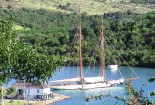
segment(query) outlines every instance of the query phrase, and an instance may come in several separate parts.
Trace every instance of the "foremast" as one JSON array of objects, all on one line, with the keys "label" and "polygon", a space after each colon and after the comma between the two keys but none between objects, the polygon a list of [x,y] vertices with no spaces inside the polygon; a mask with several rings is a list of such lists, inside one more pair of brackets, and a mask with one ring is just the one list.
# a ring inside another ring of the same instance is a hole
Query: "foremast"
[{"label": "foremast", "polygon": [[103,25],[103,14],[101,17],[101,62],[102,68],[101,66],[103,81],[105,78],[105,71],[104,64],[105,66],[104,55],[104,38]]},{"label": "foremast", "polygon": [[81,29],[81,20],[82,22],[81,17],[81,5],[79,3],[79,54],[80,68],[80,80],[83,80],[83,75],[82,62],[82,35],[81,32],[82,34]]}]

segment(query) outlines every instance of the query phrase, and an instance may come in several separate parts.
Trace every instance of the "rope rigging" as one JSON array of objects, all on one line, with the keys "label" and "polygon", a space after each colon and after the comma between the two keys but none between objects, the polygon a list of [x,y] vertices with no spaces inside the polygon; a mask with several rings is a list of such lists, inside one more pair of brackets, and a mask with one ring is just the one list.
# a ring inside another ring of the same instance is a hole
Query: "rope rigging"
[{"label": "rope rigging", "polygon": [[[124,61],[125,61],[130,70],[131,70],[136,77],[139,77],[136,73],[130,66],[126,60],[120,55],[121,54],[117,52],[114,46],[115,45],[110,44],[110,47],[113,48],[120,58]],[[110,43],[110,42],[106,36],[105,35],[105,39]]]}]

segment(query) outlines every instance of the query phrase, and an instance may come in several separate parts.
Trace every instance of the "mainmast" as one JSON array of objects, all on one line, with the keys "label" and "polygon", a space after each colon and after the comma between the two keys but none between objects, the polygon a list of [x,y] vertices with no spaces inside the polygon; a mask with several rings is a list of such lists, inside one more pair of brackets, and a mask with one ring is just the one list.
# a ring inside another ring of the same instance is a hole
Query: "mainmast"
[{"label": "mainmast", "polygon": [[79,57],[80,65],[80,79],[82,80],[83,76],[82,73],[83,75],[82,71],[83,73],[82,66],[82,41],[81,28],[81,5],[79,3],[79,55],[80,59]]},{"label": "mainmast", "polygon": [[105,78],[105,72],[104,65],[105,65],[104,62],[105,64],[104,57],[104,39],[103,26],[103,16],[102,14],[101,21],[102,21],[101,26],[101,57],[102,71],[102,76],[104,80]]}]

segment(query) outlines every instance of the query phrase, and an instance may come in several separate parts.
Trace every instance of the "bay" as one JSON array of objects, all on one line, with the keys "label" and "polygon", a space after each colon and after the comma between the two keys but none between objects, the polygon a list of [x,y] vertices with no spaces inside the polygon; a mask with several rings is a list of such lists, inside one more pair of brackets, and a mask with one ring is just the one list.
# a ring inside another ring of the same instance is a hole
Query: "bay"
[{"label": "bay", "polygon": [[[87,103],[84,101],[85,97],[88,97],[103,94],[110,94],[114,96],[124,97],[125,90],[125,86],[123,85],[120,86],[104,88],[100,88],[87,90],[52,90],[53,92],[70,96],[70,98],[66,100],[61,101],[53,104],[51,105],[108,105],[113,104],[117,101],[116,100],[106,97],[100,100],[91,100]],[[143,83],[145,83],[145,85],[143,89],[145,90],[144,95],[147,96],[149,92],[155,90],[155,83],[149,83],[148,80],[151,77],[155,75],[155,69],[153,68],[144,68],[132,67],[132,70],[129,67],[119,67],[119,70],[112,70],[106,69],[106,79],[109,80],[122,78],[121,77],[120,71],[121,72],[123,77],[126,78],[134,77],[134,73],[132,71],[133,70],[139,77],[139,79],[132,81],[132,83],[133,87],[137,90],[141,90],[140,89]],[[75,66],[65,66],[60,69],[62,70],[57,70],[55,74],[50,80],[50,81],[54,80],[70,78],[78,77],[79,75],[79,67]],[[101,67],[99,66],[92,66],[88,67],[87,66],[83,67],[83,76],[86,77],[93,77],[101,75]],[[120,102],[117,104],[122,105],[124,104]],[[149,97],[152,99],[154,99],[154,97]]]}]

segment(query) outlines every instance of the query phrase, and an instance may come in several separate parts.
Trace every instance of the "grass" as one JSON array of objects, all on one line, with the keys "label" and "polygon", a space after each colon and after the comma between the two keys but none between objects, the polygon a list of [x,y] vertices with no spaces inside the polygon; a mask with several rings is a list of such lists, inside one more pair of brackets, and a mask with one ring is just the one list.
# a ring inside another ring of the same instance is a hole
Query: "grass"
[{"label": "grass", "polygon": [[106,1],[117,2],[122,2],[122,1],[127,3],[131,1],[129,0],[108,0]]},{"label": "grass", "polygon": [[[23,102],[21,101],[13,101],[13,105],[23,105]],[[7,100],[8,101],[4,101],[4,105],[12,105],[12,102]]]},{"label": "grass", "polygon": [[[4,100],[4,105],[13,105],[11,104],[16,105],[24,105],[24,101],[20,100],[21,101],[15,100],[13,102],[10,100]],[[31,105],[39,105],[34,103],[33,104],[31,103],[32,104],[29,103]],[[28,103],[29,102],[25,102],[25,105],[28,105]],[[0,103],[1,103],[1,102],[0,101]]]},{"label": "grass", "polygon": [[[122,11],[122,12],[125,11],[130,10],[137,13],[144,13],[149,12],[155,9],[152,9],[148,6],[151,6],[146,4],[147,5],[138,4],[140,5],[133,4],[129,2],[131,0],[107,0],[107,2],[97,2],[94,0],[83,0],[82,4],[81,2],[82,12],[86,12],[91,15],[100,14],[111,12]],[[78,6],[78,0],[21,0],[18,2],[14,1],[10,2],[5,2],[7,1],[1,2],[0,2],[3,6],[1,7],[6,7],[11,4],[12,8],[17,9],[24,7],[35,9],[41,9],[39,8],[47,9],[53,11],[59,11],[67,13],[71,13],[71,11],[67,10],[58,9],[57,7],[60,5],[64,5],[64,6],[68,3],[72,4],[71,5],[71,9],[75,12],[77,12]],[[152,5],[153,7],[153,4]]]},{"label": "grass", "polygon": [[14,24],[12,29],[16,31],[21,30],[26,30],[24,31],[31,30],[30,28],[25,28],[19,25],[15,24]]},{"label": "grass", "polygon": [[24,28],[22,26],[14,24],[13,30],[23,30]]}]

